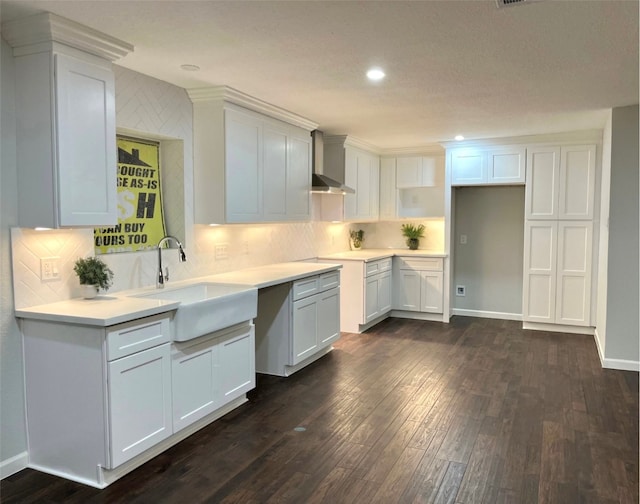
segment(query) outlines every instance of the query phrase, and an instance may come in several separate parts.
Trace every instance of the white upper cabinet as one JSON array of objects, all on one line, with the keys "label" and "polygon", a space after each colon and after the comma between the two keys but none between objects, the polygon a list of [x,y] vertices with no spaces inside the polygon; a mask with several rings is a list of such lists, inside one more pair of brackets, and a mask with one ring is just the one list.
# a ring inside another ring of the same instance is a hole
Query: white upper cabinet
[{"label": "white upper cabinet", "polygon": [[473,148],[469,147],[452,149],[450,153],[451,179],[451,185],[455,186],[466,185],[495,185],[506,184],[515,185],[524,184],[525,180],[526,152],[525,148],[520,146],[510,146],[508,147],[496,147],[488,149]]},{"label": "white upper cabinet", "polygon": [[355,190],[355,194],[346,194],[343,201],[344,209],[343,216],[344,220],[361,222],[378,220],[379,215],[380,165],[380,156],[354,145],[348,137],[342,136],[324,137],[324,174],[343,182]]},{"label": "white upper cabinet", "polygon": [[[3,24],[3,36],[14,48],[16,80],[16,102],[19,226],[47,228],[111,225],[117,223],[117,165],[114,76],[110,62],[132,50],[132,46],[48,13]],[[101,44],[107,40],[109,46]]]},{"label": "white upper cabinet", "polygon": [[[310,219],[311,207],[311,130],[314,124],[264,103],[262,108],[280,116],[283,120],[268,116],[255,110],[259,101],[229,88],[224,87],[188,91],[194,105],[194,190],[195,222],[202,224],[302,221]],[[246,108],[237,104],[246,104],[254,109]]]},{"label": "white upper cabinet", "polygon": [[593,216],[595,179],[595,165],[596,145],[579,145],[577,146],[564,146],[532,147],[528,149],[528,165],[526,185],[525,214],[526,219],[543,220],[547,219],[558,220],[591,220]]},{"label": "white upper cabinet", "polygon": [[388,220],[397,218],[397,207],[398,191],[396,188],[396,158],[382,158],[380,162],[380,176],[379,215],[379,220]]},{"label": "white upper cabinet", "polygon": [[412,156],[410,157],[398,157],[396,160],[397,165],[396,184],[397,189],[424,187],[443,186],[444,164],[444,158],[441,156]]}]

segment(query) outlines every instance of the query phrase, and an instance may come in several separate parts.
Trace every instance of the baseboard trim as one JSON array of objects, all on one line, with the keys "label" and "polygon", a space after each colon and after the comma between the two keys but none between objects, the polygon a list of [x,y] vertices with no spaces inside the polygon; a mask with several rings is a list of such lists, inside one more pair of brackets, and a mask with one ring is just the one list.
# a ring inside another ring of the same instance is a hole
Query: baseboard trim
[{"label": "baseboard trim", "polygon": [[430,313],[424,312],[419,312],[400,310],[392,310],[390,317],[410,319],[419,320],[439,322],[449,322],[444,320],[443,314]]},{"label": "baseboard trim", "polygon": [[478,310],[463,309],[453,308],[451,313],[454,315],[470,317],[486,318],[495,319],[505,320],[522,321],[522,314],[511,313],[503,312],[498,312]]},{"label": "baseboard trim", "polygon": [[597,327],[594,332],[594,337],[602,368],[626,371],[631,371],[640,372],[640,362],[636,361],[620,359],[610,359],[605,357],[604,349],[601,347]]},{"label": "baseboard trim", "polygon": [[28,452],[25,451],[5,460],[0,462],[0,479],[3,479],[24,469],[28,467]]},{"label": "baseboard trim", "polygon": [[580,334],[593,336],[595,327],[579,326],[574,326],[557,324],[553,324],[530,322],[523,322],[523,329],[528,330],[532,330],[552,332],[576,334]]}]

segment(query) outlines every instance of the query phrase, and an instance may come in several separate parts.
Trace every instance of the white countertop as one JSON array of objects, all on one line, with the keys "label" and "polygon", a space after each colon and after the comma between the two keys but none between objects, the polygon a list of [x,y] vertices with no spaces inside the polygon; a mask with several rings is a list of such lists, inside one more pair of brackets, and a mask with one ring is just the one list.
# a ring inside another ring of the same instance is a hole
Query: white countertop
[{"label": "white countertop", "polygon": [[[100,295],[93,299],[73,299],[54,303],[14,310],[17,318],[33,319],[94,326],[108,326],[174,310],[180,305],[180,301],[134,297],[141,294],[152,293],[156,289],[152,287],[118,292],[111,295]],[[204,282],[243,285],[250,287],[263,288],[338,269],[343,267],[339,264],[307,262],[288,262],[256,267],[209,276],[195,278],[183,281],[167,283],[166,290]]]},{"label": "white countertop", "polygon": [[337,260],[339,261],[348,260],[368,262],[380,259],[396,256],[427,257],[433,257],[442,258],[447,257],[447,254],[440,252],[436,252],[424,250],[394,249],[362,249],[360,250],[348,251],[327,255],[319,256],[319,259],[326,260]]}]

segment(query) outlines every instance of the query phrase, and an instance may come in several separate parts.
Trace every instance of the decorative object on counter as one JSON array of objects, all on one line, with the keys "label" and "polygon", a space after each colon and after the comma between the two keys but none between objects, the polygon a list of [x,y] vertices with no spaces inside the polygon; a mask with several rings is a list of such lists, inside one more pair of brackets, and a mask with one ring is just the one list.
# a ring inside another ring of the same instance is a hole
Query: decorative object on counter
[{"label": "decorative object on counter", "polygon": [[350,230],[350,250],[360,250],[362,246],[362,242],[364,241],[364,231],[360,229],[361,230]]},{"label": "decorative object on counter", "polygon": [[79,279],[80,283],[82,297],[88,300],[97,296],[99,289],[108,290],[112,284],[114,272],[100,259],[96,257],[88,257],[86,258],[78,258],[75,263],[74,270]]},{"label": "decorative object on counter", "polygon": [[419,246],[419,239],[424,237],[424,233],[425,227],[423,224],[418,225],[408,224],[403,224],[401,230],[402,228],[402,234],[407,238],[406,243],[410,250],[417,250]]}]

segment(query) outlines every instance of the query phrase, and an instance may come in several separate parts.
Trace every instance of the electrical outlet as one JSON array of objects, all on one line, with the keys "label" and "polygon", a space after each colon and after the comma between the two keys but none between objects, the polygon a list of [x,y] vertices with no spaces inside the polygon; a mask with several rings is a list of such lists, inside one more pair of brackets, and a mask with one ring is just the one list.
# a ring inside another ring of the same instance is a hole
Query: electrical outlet
[{"label": "electrical outlet", "polygon": [[460,237],[460,244],[467,244],[467,235],[465,234],[461,234]]},{"label": "electrical outlet", "polygon": [[464,297],[466,294],[466,287],[463,285],[457,285],[456,288],[456,296],[460,297]]},{"label": "electrical outlet", "polygon": [[224,259],[228,259],[229,255],[228,248],[228,244],[217,244],[215,247],[215,259],[218,260]]},{"label": "electrical outlet", "polygon": [[40,259],[41,273],[41,280],[46,281],[55,280],[59,280],[60,276],[59,263],[60,257],[49,257]]}]

